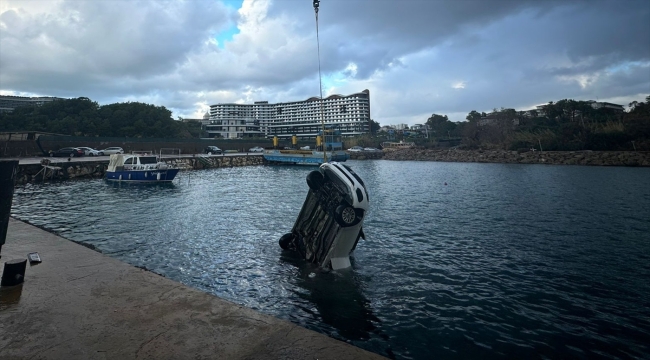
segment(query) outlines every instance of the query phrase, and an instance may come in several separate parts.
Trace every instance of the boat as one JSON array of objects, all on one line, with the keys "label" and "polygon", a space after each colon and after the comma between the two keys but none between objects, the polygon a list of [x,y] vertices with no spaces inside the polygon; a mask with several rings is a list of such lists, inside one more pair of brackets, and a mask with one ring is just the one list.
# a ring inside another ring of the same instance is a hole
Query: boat
[{"label": "boat", "polygon": [[274,148],[265,150],[263,156],[265,160],[272,164],[310,165],[320,166],[322,163],[334,161],[339,162],[344,162],[350,158],[349,154],[343,150],[340,131],[328,128],[324,131],[320,131],[316,139],[316,149],[307,149],[307,147],[295,148],[297,142],[295,136],[293,138],[294,148],[284,149],[279,149],[277,137],[274,137]]},{"label": "boat", "polygon": [[111,154],[109,164],[106,173],[105,179],[109,181],[153,183],[171,182],[180,170],[171,166],[160,160],[158,156],[150,154]]},{"label": "boat", "polygon": [[381,145],[383,149],[392,150],[406,149],[413,148],[416,146],[414,142],[408,142],[401,141],[397,142],[383,142]]}]

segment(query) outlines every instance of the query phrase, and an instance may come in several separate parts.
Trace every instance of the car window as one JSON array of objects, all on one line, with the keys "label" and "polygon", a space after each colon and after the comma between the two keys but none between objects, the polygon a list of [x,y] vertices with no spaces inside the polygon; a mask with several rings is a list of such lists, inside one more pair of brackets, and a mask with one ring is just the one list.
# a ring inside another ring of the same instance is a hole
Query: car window
[{"label": "car window", "polygon": [[123,163],[126,164],[133,164],[133,158],[130,158],[128,159]]}]

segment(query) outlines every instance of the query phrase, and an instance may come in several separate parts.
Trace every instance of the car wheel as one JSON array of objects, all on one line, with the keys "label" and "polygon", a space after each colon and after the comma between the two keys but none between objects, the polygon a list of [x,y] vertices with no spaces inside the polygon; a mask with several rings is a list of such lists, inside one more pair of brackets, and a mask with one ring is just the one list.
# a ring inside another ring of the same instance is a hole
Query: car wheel
[{"label": "car wheel", "polygon": [[103,152],[99,152],[98,155],[98,156],[102,156],[105,154]]},{"label": "car wheel", "polygon": [[358,218],[355,210],[353,207],[346,204],[342,204],[337,207],[335,211],[335,219],[342,227],[346,227],[351,226],[357,223]]},{"label": "car wheel", "polygon": [[208,152],[207,155],[211,156],[212,154],[212,152]]},{"label": "car wheel", "polygon": [[308,185],[310,189],[316,192],[321,188],[324,182],[323,174],[319,171],[312,171],[307,175],[306,180]]},{"label": "car wheel", "polygon": [[294,235],[292,233],[288,233],[284,235],[279,239],[279,244],[282,249],[284,250],[288,250],[290,246],[294,239]]},{"label": "car wheel", "polygon": [[54,153],[52,152],[50,152],[49,155],[50,157],[54,157]]}]

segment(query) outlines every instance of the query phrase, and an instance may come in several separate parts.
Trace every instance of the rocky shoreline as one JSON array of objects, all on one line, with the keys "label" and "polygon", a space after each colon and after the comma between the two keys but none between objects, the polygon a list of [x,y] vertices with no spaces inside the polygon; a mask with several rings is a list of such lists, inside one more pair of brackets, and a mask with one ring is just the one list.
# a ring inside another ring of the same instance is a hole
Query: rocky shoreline
[{"label": "rocky shoreline", "polygon": [[[46,158],[47,162],[42,162],[39,164],[19,165],[16,177],[16,184],[21,185],[29,183],[36,183],[46,181],[91,178],[100,178],[104,177],[108,165],[108,161],[71,162],[62,161],[52,162]],[[264,160],[262,156],[213,156],[211,157],[201,156],[191,158],[163,159],[169,165],[185,170],[196,170],[212,168],[251,166],[264,165]],[[48,168],[43,167],[48,164]]]},{"label": "rocky shoreline", "polygon": [[407,160],[422,161],[457,162],[502,163],[535,164],[570,165],[615,166],[635,166],[650,167],[650,152],[598,151],[547,151],[541,152],[537,151],[523,152],[499,150],[456,150],[403,149],[394,151],[385,152],[383,158],[387,160],[394,160],[403,161]]}]

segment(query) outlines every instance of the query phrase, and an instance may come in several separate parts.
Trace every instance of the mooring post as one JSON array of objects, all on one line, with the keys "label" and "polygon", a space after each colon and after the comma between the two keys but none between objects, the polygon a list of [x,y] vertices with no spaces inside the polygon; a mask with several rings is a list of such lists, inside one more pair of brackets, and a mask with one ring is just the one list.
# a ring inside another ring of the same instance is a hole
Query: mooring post
[{"label": "mooring post", "polygon": [[19,161],[15,160],[6,161],[4,160],[0,162],[0,258],[2,247],[6,240],[8,225],[16,177]]}]

